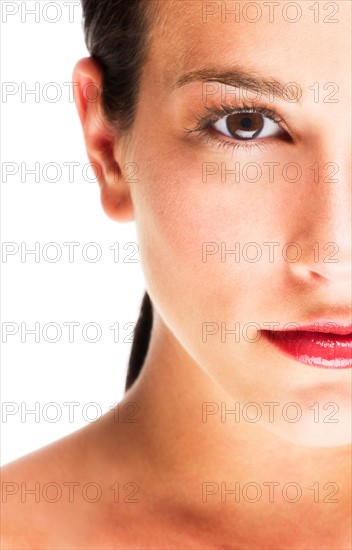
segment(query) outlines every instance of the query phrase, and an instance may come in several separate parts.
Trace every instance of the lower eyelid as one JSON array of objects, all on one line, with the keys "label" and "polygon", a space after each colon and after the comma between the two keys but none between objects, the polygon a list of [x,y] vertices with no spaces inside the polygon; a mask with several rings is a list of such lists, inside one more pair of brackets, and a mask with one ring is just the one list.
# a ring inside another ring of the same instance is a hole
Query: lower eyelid
[{"label": "lower eyelid", "polygon": [[267,147],[268,143],[258,143],[258,141],[238,141],[227,139],[219,139],[218,137],[214,137],[206,130],[201,131],[201,141],[206,145],[210,144],[211,147],[218,149],[222,148],[222,149],[235,151],[236,150],[260,150]]},{"label": "lower eyelid", "polygon": [[[239,151],[237,152],[246,151],[261,151],[279,145],[280,142],[292,142],[290,136],[283,131],[284,136],[280,138],[274,137],[270,137],[254,140],[239,140],[231,139],[221,134],[212,128],[212,125],[199,131],[201,140],[204,144],[209,145],[213,148],[219,149],[232,150],[232,152]],[[222,139],[219,139],[218,135],[222,136]]]}]

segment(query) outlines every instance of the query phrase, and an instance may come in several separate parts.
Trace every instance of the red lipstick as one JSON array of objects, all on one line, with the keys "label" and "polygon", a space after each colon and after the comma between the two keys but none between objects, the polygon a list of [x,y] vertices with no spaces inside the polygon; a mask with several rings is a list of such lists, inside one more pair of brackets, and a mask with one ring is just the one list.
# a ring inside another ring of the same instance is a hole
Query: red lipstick
[{"label": "red lipstick", "polygon": [[294,359],[304,364],[320,368],[341,369],[352,367],[352,325],[339,325],[338,323],[330,321],[321,321],[311,324],[287,329],[282,331],[276,330],[266,330],[262,331],[263,335],[277,348]]}]

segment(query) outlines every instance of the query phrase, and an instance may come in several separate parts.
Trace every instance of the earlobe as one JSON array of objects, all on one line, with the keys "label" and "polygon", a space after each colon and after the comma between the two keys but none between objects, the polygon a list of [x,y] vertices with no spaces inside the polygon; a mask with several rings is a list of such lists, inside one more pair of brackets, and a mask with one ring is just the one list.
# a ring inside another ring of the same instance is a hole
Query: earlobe
[{"label": "earlobe", "polygon": [[107,120],[103,112],[101,101],[102,77],[102,71],[97,61],[91,57],[81,59],[74,68],[73,77],[74,98],[82,126],[87,151],[90,162],[101,189],[101,201],[106,214],[114,220],[123,221],[130,221],[134,219],[131,195],[129,186],[122,174],[121,168],[124,164],[123,160],[115,156],[115,146],[119,138],[117,131]]},{"label": "earlobe", "polygon": [[105,212],[112,220],[122,222],[128,222],[134,220],[134,216],[133,205],[130,193],[126,195],[112,191],[109,187],[101,187],[101,202]]}]

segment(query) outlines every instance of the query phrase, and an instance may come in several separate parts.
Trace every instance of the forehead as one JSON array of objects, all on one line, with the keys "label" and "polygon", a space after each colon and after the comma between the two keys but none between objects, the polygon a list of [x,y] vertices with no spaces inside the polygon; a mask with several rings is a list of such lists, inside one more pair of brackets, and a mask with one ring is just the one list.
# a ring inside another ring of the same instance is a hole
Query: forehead
[{"label": "forehead", "polygon": [[293,2],[270,2],[186,0],[157,0],[148,60],[155,82],[170,90],[181,74],[207,67],[227,67],[245,65],[248,72],[252,71],[276,77],[285,82],[298,82],[303,88],[313,85],[316,80],[327,82],[347,81],[351,68],[351,11],[352,3],[341,0],[334,2],[311,2],[304,0]]}]

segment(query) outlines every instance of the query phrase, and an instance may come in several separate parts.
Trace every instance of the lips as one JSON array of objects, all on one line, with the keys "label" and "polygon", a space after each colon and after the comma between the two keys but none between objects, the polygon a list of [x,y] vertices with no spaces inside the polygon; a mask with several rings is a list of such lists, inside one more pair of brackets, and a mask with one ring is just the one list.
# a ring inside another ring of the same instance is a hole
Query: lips
[{"label": "lips", "polygon": [[272,344],[282,352],[300,362],[311,366],[323,368],[337,369],[352,368],[352,325],[344,326],[331,322],[324,322],[301,327],[300,329],[290,329],[282,331],[261,331],[271,344]]}]

